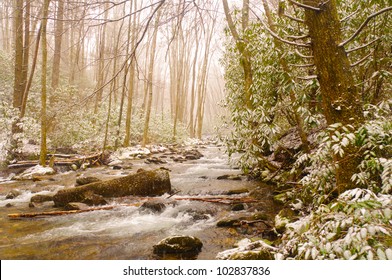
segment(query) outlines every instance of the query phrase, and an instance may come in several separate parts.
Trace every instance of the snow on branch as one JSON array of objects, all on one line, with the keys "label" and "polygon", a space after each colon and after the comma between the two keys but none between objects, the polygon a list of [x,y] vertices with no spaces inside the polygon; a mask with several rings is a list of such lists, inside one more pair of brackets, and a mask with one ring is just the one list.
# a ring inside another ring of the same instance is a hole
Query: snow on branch
[{"label": "snow on branch", "polygon": [[357,10],[343,18],[343,19],[340,20],[340,22],[343,22],[347,20],[353,16],[354,15],[358,13],[359,9],[357,9]]},{"label": "snow on branch", "polygon": [[379,40],[381,39],[379,38],[377,38],[368,43],[364,45],[350,49],[346,51],[346,53],[350,53],[361,49],[365,48]]},{"label": "snow on branch", "polygon": [[307,58],[308,59],[314,58],[314,56],[309,55],[305,55],[301,53],[296,49],[295,48],[295,53],[299,56],[303,58]]},{"label": "snow on branch", "polygon": [[319,8],[308,5],[303,4],[292,0],[289,0],[289,2],[297,6],[302,8],[307,9],[318,12],[322,10]]},{"label": "snow on branch", "polygon": [[305,39],[309,37],[309,34],[305,34],[307,35],[295,36],[291,35],[287,36],[286,37],[290,39],[296,40],[300,40]]},{"label": "snow on branch", "polygon": [[309,48],[310,46],[309,44],[305,44],[297,43],[292,41],[286,40],[282,38],[277,34],[271,30],[257,14],[252,10],[252,11],[257,18],[262,24],[267,31],[276,39],[284,43],[295,46],[300,47],[304,47]]},{"label": "snow on branch", "polygon": [[316,76],[318,75],[311,75],[309,76],[301,77],[297,77],[298,79],[303,80],[311,80],[319,78]]},{"label": "snow on branch", "polygon": [[294,67],[305,68],[312,67],[315,65],[312,63],[310,64],[289,64],[289,65]]},{"label": "snow on branch", "polygon": [[284,16],[292,20],[300,23],[304,23],[304,20],[302,19],[297,18],[287,14],[284,14]]},{"label": "snow on branch", "polygon": [[366,26],[369,22],[371,20],[375,17],[381,14],[392,10],[392,6],[379,10],[381,11],[379,11],[374,13],[369,16],[368,17],[361,25],[353,35],[345,41],[343,42],[339,45],[340,47],[344,46],[350,42],[361,33],[361,32]]},{"label": "snow on branch", "polygon": [[373,52],[370,53],[358,61],[350,65],[352,67],[353,67],[357,66],[363,62],[372,55]]}]

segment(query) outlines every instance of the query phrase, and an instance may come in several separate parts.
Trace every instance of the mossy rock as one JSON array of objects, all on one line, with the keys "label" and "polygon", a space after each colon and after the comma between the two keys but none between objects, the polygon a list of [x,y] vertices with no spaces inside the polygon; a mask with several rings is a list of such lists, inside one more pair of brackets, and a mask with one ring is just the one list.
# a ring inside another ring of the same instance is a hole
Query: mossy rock
[{"label": "mossy rock", "polygon": [[282,205],[286,204],[289,200],[288,196],[286,192],[283,193],[279,194],[278,194],[274,196],[273,195],[273,200],[274,202]]},{"label": "mossy rock", "polygon": [[31,196],[30,202],[35,203],[41,203],[49,201],[53,201],[53,196],[51,195],[43,195],[37,194],[39,195],[36,195],[32,197]]},{"label": "mossy rock", "polygon": [[159,196],[165,193],[170,193],[171,189],[170,177],[168,172],[164,170],[156,169],[158,170],[146,171],[143,170],[137,173],[122,177],[105,181],[99,181],[69,189],[60,190],[54,195],[53,199],[57,207],[62,207],[66,205],[70,202],[83,202],[86,198],[86,194],[93,193],[105,197],[120,197],[133,195],[138,196]]},{"label": "mossy rock", "polygon": [[199,239],[193,236],[171,236],[162,240],[157,244],[153,246],[154,253],[159,255],[168,254],[175,254],[190,253],[192,252],[197,253],[201,251],[203,244]]},{"label": "mossy rock", "polygon": [[231,207],[231,211],[241,211],[245,209],[245,208],[244,204],[240,203],[239,204],[235,204]]},{"label": "mossy rock", "polygon": [[260,251],[256,251],[238,252],[236,253],[231,256],[230,256],[229,260],[273,260],[274,258],[272,253],[266,249],[261,249]]},{"label": "mossy rock", "polygon": [[275,217],[275,228],[279,233],[283,233],[285,231],[286,227],[287,224],[292,222],[297,219],[297,217],[296,213],[292,209],[286,208],[284,209],[282,209]]}]

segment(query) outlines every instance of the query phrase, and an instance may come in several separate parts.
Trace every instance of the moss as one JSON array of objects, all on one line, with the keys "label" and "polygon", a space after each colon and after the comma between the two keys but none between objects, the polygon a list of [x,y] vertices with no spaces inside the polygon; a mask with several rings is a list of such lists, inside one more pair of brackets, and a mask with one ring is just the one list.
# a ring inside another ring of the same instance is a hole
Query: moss
[{"label": "moss", "polygon": [[232,255],[229,259],[232,260],[273,260],[274,258],[272,253],[267,250],[263,250],[265,249],[258,251],[238,252]]}]

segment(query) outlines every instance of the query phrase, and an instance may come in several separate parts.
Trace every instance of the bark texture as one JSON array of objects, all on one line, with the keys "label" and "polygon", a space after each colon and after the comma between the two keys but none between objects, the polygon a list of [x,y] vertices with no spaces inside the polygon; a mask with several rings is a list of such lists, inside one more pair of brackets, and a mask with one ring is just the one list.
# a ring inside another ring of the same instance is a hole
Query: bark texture
[{"label": "bark texture", "polygon": [[[339,45],[342,41],[343,37],[341,25],[337,11],[337,1],[304,0],[303,4],[320,9],[316,11],[306,8],[305,11],[305,24],[308,26],[312,44],[311,43],[316,69],[321,91],[323,111],[328,124],[340,123],[344,125],[352,125],[354,129],[363,121],[362,106],[359,93],[354,83],[354,78],[345,49]],[[335,162],[338,167],[336,173],[336,184],[337,192],[340,193],[355,186],[351,180],[351,176],[355,173],[360,160],[356,154],[357,148],[353,146],[348,146],[343,157],[335,156]]]}]

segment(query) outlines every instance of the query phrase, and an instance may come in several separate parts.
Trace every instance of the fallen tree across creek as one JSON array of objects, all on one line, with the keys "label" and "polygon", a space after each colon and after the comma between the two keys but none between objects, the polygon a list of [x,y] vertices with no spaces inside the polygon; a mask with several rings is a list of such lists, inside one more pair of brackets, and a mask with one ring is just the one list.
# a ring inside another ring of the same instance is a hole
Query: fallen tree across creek
[{"label": "fallen tree across creek", "polygon": [[[157,199],[150,197],[134,197],[136,203],[123,204],[111,205],[96,207],[92,207],[84,209],[76,210],[51,211],[43,212],[18,213],[8,214],[9,219],[35,218],[40,218],[50,216],[58,216],[88,212],[102,210],[110,210],[114,209],[118,207],[136,207],[142,205],[145,201]],[[206,197],[194,196],[195,197],[189,196],[185,197],[175,197],[171,199],[177,201],[187,200],[198,201],[202,202],[215,203],[229,204],[246,203],[254,203],[258,202],[258,201],[249,197],[239,197],[235,198],[226,196],[210,196]]]}]

